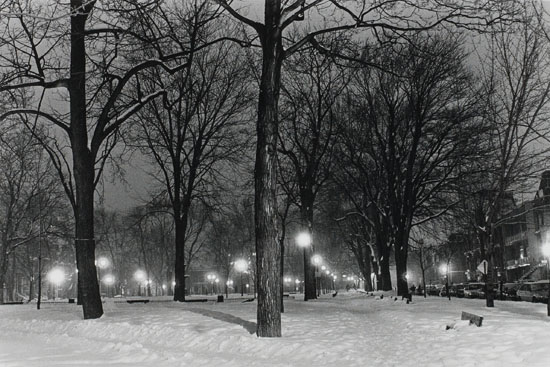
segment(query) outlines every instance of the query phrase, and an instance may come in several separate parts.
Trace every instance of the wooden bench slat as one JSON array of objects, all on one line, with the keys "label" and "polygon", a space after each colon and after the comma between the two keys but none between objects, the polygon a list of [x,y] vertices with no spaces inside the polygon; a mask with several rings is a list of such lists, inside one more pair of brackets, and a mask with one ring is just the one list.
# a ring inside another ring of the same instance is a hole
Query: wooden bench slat
[{"label": "wooden bench slat", "polygon": [[466,312],[463,311],[461,316],[461,320],[469,320],[471,325],[472,323],[479,327],[483,326],[482,325],[483,317],[478,315],[473,314]]}]

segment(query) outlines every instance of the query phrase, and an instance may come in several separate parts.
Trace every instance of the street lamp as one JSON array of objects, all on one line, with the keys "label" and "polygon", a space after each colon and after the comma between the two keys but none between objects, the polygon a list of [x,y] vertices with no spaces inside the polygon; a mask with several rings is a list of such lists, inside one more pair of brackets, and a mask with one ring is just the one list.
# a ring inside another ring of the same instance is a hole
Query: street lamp
[{"label": "street lamp", "polygon": [[[102,279],[101,274],[101,270],[106,268],[109,267],[110,263],[110,261],[105,257],[99,257],[95,262],[98,269],[98,279],[101,280]],[[101,282],[100,280],[99,287],[100,294],[101,296]]]},{"label": "street lamp", "polygon": [[321,256],[317,254],[316,254],[312,256],[311,260],[312,264],[315,266],[315,276],[316,280],[317,296],[320,296],[320,277],[319,266],[322,264],[323,260]]},{"label": "street lamp", "polygon": [[293,282],[291,281],[293,280],[289,277],[284,277],[284,282],[288,290],[289,286],[289,283]]},{"label": "street lamp", "polygon": [[208,280],[211,284],[212,292],[213,295],[214,293],[214,283],[217,278],[218,277],[214,274],[210,273],[211,274],[207,274],[207,276],[206,276]]},{"label": "street lamp", "polygon": [[542,247],[542,252],[545,257],[546,257],[547,267],[548,290],[547,307],[547,316],[550,316],[550,242],[546,242]]},{"label": "street lamp", "polygon": [[245,259],[240,259],[235,261],[234,265],[236,270],[240,273],[240,280],[241,296],[245,295],[244,294],[243,283],[243,274],[248,268],[248,263]]},{"label": "street lamp", "polygon": [[58,289],[60,285],[61,285],[65,278],[65,274],[63,270],[59,268],[54,268],[48,273],[47,278],[54,286],[55,288],[54,295],[54,299],[59,296],[58,295]]},{"label": "street lamp", "polygon": [[112,274],[108,274],[103,277],[103,281],[107,286],[107,297],[109,297],[110,291],[110,286],[114,284],[115,280],[114,276]]},{"label": "street lamp", "polygon": [[449,289],[449,266],[446,264],[442,264],[440,267],[440,271],[443,275],[444,274],[446,282],[446,286],[445,284],[447,296],[449,300],[451,299]]},{"label": "street lamp", "polygon": [[134,278],[138,283],[138,296],[141,296],[141,288],[142,282],[146,280],[146,273],[142,270],[137,270],[134,274]]},{"label": "street lamp", "polygon": [[[311,247],[312,239],[310,233],[306,232],[300,232],[296,237],[296,244],[303,249],[304,274],[304,301],[308,301],[308,292],[306,292],[306,287],[308,287],[309,281],[309,275],[308,273],[309,265],[307,257],[307,248]],[[313,293],[315,295],[315,289]]]}]

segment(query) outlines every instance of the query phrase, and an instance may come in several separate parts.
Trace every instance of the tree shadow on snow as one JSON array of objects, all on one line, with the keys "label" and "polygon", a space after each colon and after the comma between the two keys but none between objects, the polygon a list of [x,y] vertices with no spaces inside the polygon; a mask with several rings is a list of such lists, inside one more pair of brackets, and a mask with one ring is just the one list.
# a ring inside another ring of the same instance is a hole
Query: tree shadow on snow
[{"label": "tree shadow on snow", "polygon": [[209,317],[222,321],[236,324],[241,326],[245,329],[251,334],[256,333],[257,327],[256,323],[242,319],[233,315],[211,310],[194,308],[195,309],[187,309],[189,311]]}]

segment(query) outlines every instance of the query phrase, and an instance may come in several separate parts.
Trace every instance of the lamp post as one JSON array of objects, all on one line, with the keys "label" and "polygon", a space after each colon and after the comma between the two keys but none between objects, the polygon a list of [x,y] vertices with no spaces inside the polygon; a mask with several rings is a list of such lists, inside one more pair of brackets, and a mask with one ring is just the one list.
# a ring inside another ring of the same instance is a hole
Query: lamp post
[{"label": "lamp post", "polygon": [[96,265],[98,269],[98,279],[100,280],[99,284],[99,288],[100,294],[101,296],[101,279],[102,279],[101,275],[101,271],[102,269],[106,269],[110,265],[110,261],[105,257],[99,257],[96,261]]},{"label": "lamp post", "polygon": [[[323,275],[328,271],[326,266],[324,265],[321,266],[320,283],[320,287],[323,294],[325,294],[327,286],[326,285],[326,281],[327,280],[323,281]],[[329,274],[330,272],[326,273]]]},{"label": "lamp post", "polygon": [[214,274],[210,273],[211,274],[207,274],[207,278],[211,285],[211,291],[213,295],[214,293],[214,283],[217,278],[218,277]]},{"label": "lamp post", "polygon": [[112,274],[108,274],[103,277],[103,281],[107,286],[107,297],[109,297],[111,292],[110,291],[110,286],[114,284],[115,280],[114,276]]},{"label": "lamp post", "polygon": [[318,298],[320,295],[320,277],[319,266],[322,264],[323,260],[321,256],[317,254],[316,254],[312,256],[311,261],[312,263],[315,267],[315,274],[317,293]]},{"label": "lamp post", "polygon": [[48,280],[54,285],[54,299],[59,296],[58,295],[58,289],[61,284],[64,280],[65,278],[65,274],[63,270],[59,268],[55,268],[51,270],[50,271],[47,276]]},{"label": "lamp post", "polygon": [[226,292],[226,298],[230,298],[228,296],[229,289],[231,287],[232,289],[233,285],[233,280],[227,280],[226,283],[226,288],[225,286]]},{"label": "lamp post", "polygon": [[134,274],[134,279],[137,281],[138,285],[138,296],[141,296],[141,287],[142,283],[146,278],[146,273],[142,270],[137,270]]},{"label": "lamp post", "polygon": [[245,259],[240,259],[235,261],[234,265],[236,270],[240,273],[240,280],[241,296],[244,296],[243,281],[243,274],[248,268],[248,263]]},{"label": "lamp post", "polygon": [[451,299],[449,289],[449,267],[447,264],[443,264],[440,266],[440,270],[442,274],[444,274],[446,282],[445,288],[446,286],[446,293],[449,300]]},{"label": "lamp post", "polygon": [[[311,236],[308,232],[300,232],[296,238],[296,244],[303,249],[304,274],[304,301],[308,301],[309,297],[307,290],[306,292],[306,287],[308,287],[309,281],[309,272],[308,274],[309,265],[307,255],[307,250],[311,245],[312,241]],[[315,295],[315,290],[313,290],[313,295]]]},{"label": "lamp post", "polygon": [[547,316],[549,316],[550,318],[550,242],[546,242],[543,246],[542,248],[542,252],[545,257],[546,257],[547,269],[548,288],[547,309]]}]

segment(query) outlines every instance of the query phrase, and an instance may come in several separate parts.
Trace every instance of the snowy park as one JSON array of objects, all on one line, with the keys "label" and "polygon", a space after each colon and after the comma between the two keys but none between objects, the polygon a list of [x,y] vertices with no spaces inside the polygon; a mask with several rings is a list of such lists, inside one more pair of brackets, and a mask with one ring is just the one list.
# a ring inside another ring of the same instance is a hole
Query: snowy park
[{"label": "snowy park", "polygon": [[[151,298],[149,303],[128,303],[123,299],[108,299],[104,304],[105,314],[99,319],[83,321],[80,307],[63,302],[44,304],[39,312],[33,304],[0,306],[0,367],[63,366],[248,366],[531,366],[549,366],[550,318],[546,316],[546,304],[525,302],[495,301],[495,308],[486,308],[483,299],[449,299],[442,297],[414,297],[410,305],[388,292],[371,294],[344,290],[335,297],[323,295],[317,300],[304,302],[297,293],[285,300],[285,312],[282,316],[283,338],[258,338],[254,332],[256,323],[256,302],[245,302],[236,295],[219,304],[213,297],[207,302],[176,303],[164,298]],[[462,311],[484,316],[482,326],[478,327],[461,318]]]},{"label": "snowy park", "polygon": [[550,366],[550,0],[263,0],[0,0],[0,367],[101,366],[246,366]]}]

